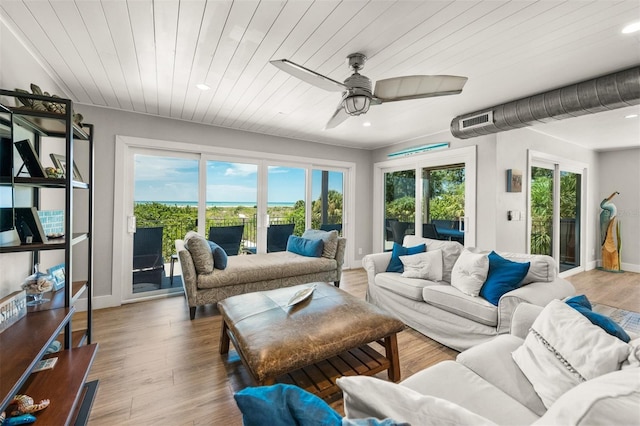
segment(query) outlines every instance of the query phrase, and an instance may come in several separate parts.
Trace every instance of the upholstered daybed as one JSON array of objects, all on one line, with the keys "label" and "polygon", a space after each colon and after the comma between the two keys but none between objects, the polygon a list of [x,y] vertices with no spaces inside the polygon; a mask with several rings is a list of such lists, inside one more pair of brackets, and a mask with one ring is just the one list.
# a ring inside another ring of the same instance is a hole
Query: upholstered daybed
[{"label": "upholstered daybed", "polygon": [[[175,245],[181,266],[184,289],[190,311],[190,318],[194,320],[196,307],[208,304],[215,304],[219,301],[231,296],[252,292],[274,289],[312,282],[332,282],[339,287],[346,243],[346,239],[335,236],[336,245],[331,258],[325,257],[327,251],[323,251],[323,257],[307,257],[287,251],[250,255],[228,256],[226,269],[213,269],[213,254],[202,248],[202,240],[208,248],[207,240],[195,233],[188,233],[184,240],[176,240]],[[193,256],[194,247],[201,247],[200,255]],[[189,249],[185,248],[186,240]]]}]

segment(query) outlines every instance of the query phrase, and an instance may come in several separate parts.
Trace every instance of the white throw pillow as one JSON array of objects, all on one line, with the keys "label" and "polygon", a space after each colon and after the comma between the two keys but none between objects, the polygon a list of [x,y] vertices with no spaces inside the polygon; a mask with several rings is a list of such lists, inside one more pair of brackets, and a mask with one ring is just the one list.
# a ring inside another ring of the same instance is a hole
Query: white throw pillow
[{"label": "white throw pillow", "polygon": [[627,360],[632,347],[616,337],[610,335],[601,328],[593,324],[580,313],[560,300],[553,300],[544,308],[531,327],[523,345],[512,353],[513,359],[533,386],[535,391],[548,409],[566,392],[583,382],[620,369],[623,361]]},{"label": "white throw pillow", "polygon": [[447,400],[419,393],[402,385],[367,376],[346,376],[337,379],[336,383],[343,391],[344,408],[346,417],[352,419],[374,417],[380,419],[390,418],[398,422],[406,422],[412,425],[431,426],[477,425],[482,426],[495,425],[495,423],[456,404]]},{"label": "white throw pillow", "polygon": [[640,424],[640,368],[630,368],[606,374],[578,385],[561,396],[554,404],[534,425],[635,425]]},{"label": "white throw pillow", "polygon": [[488,257],[486,253],[474,253],[465,248],[458,258],[453,268],[451,278],[451,285],[455,288],[468,295],[477,297],[488,275],[489,263]]},{"label": "white throw pillow", "polygon": [[442,250],[435,250],[414,254],[416,255],[398,256],[404,267],[404,272],[402,273],[402,277],[411,278],[417,278],[435,281],[441,281],[443,274]]}]

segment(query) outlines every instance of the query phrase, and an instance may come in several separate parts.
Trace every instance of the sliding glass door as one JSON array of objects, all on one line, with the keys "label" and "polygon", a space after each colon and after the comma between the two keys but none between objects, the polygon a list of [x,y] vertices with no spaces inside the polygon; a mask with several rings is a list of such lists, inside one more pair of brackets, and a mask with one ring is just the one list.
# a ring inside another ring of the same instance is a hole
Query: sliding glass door
[{"label": "sliding glass door", "polygon": [[465,192],[465,168],[463,164],[434,167],[428,167],[422,168],[422,174],[423,204],[422,213],[423,237],[436,239],[457,241],[464,245]]},{"label": "sliding glass door", "polygon": [[[119,136],[116,140],[116,194],[122,194],[114,199],[114,231],[113,264],[114,284],[121,288],[112,293],[122,302],[158,297],[182,291],[181,272],[174,241],[184,238],[188,231],[195,231],[206,238],[219,243],[230,257],[286,250],[289,235],[301,235],[307,228],[334,229],[347,236],[347,189],[351,164],[335,162],[319,163],[297,161],[297,157],[268,155],[264,158],[256,158],[255,153],[235,151],[227,154],[208,152],[208,147]],[[348,267],[350,256],[346,256],[344,266]]]},{"label": "sliding glass door", "polygon": [[394,242],[402,244],[405,235],[417,235],[428,238],[457,241],[464,245],[471,246],[475,245],[475,203],[476,155],[475,146],[448,151],[435,152],[414,157],[391,160],[374,165],[374,187],[379,187],[382,191],[374,193],[374,221],[379,224],[375,234],[373,250],[391,250]]},{"label": "sliding glass door", "polygon": [[337,171],[322,169],[312,169],[312,211],[311,228],[315,229],[330,230],[337,230],[340,236],[342,235],[344,218],[343,219],[344,205],[344,173],[341,171]]},{"label": "sliding glass door", "polygon": [[416,201],[415,197],[416,183],[416,169],[407,170],[391,171],[384,173],[384,249],[389,250],[393,247],[393,243],[402,244],[405,235],[415,235],[415,222]]},{"label": "sliding glass door", "polygon": [[174,241],[183,237],[189,230],[197,230],[199,174],[199,161],[195,157],[176,154],[166,154],[141,150],[133,153],[133,204],[130,208],[133,213],[128,220],[129,241],[132,246],[132,255],[131,280],[123,290],[126,299],[182,291],[181,274],[175,258],[171,255],[175,252]]},{"label": "sliding glass door", "polygon": [[218,243],[224,248],[228,255],[237,255],[243,253],[255,251],[257,246],[258,190],[258,165],[239,161],[210,160],[206,162],[206,196],[205,235],[209,239]]},{"label": "sliding glass door", "polygon": [[530,187],[530,252],[534,254],[544,254],[554,257],[559,264],[560,272],[571,270],[578,270],[582,269],[581,251],[583,170],[561,162],[534,160],[530,169],[531,182]]}]

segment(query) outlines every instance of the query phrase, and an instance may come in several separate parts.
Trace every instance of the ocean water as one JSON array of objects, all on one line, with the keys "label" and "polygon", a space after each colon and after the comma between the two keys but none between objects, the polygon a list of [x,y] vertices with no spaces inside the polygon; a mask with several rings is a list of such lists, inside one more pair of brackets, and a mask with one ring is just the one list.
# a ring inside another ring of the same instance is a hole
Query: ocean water
[{"label": "ocean water", "polygon": [[[215,201],[211,202],[207,202],[206,205],[208,207],[254,207],[258,204],[255,202],[228,202]],[[162,204],[170,206],[176,206],[183,207],[188,206],[195,207],[199,206],[197,201],[155,201],[156,202]],[[293,207],[295,204],[295,202],[269,202],[267,207]],[[135,201],[135,204],[145,204],[154,202],[154,201],[148,201]]]}]

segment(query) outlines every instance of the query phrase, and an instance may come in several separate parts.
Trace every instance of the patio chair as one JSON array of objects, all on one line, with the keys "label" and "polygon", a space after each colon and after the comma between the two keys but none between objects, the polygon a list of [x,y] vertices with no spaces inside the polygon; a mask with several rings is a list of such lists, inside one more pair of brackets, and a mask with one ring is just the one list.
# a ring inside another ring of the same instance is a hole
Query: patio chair
[{"label": "patio chair", "polygon": [[320,226],[320,230],[326,231],[330,231],[334,230],[338,231],[339,235],[342,231],[342,225],[341,223],[339,224],[321,224]]},{"label": "patio chair", "polygon": [[391,222],[391,226],[393,241],[401,245],[402,245],[404,238],[405,234],[412,234],[411,230],[408,228],[412,227],[413,223],[409,222],[395,221]]},{"label": "patio chair", "polygon": [[228,256],[235,256],[239,254],[244,230],[244,225],[235,225],[233,226],[213,226],[209,228],[208,240],[216,243],[225,251]]},{"label": "patio chair", "polygon": [[288,237],[293,234],[295,224],[291,223],[289,224],[283,224],[271,225],[267,230],[267,252],[276,252],[285,251],[287,246]]},{"label": "patio chair", "polygon": [[437,230],[436,225],[432,223],[425,223],[427,224],[423,224],[423,237],[437,240],[441,240],[446,239],[441,236],[440,235]]},{"label": "patio chair", "polygon": [[150,227],[148,228],[138,228],[134,235],[133,260],[133,284],[141,283],[143,282],[148,283],[161,284],[164,273],[164,260],[162,253],[163,227]]}]

